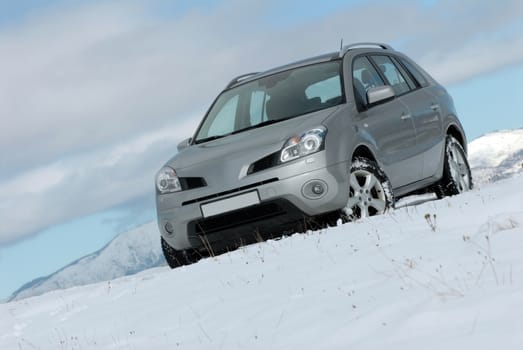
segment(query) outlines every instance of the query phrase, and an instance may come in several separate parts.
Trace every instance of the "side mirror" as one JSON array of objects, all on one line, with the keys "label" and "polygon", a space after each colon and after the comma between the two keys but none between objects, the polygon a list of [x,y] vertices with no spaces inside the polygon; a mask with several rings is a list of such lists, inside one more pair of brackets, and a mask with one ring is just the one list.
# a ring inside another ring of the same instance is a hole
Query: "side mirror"
[{"label": "side mirror", "polygon": [[386,86],[381,86],[370,88],[367,92],[367,97],[368,105],[371,106],[387,101],[395,97],[395,93],[392,87],[388,85],[384,85]]},{"label": "side mirror", "polygon": [[179,152],[186,148],[191,144],[192,140],[192,138],[187,138],[182,141],[177,145],[177,149]]}]

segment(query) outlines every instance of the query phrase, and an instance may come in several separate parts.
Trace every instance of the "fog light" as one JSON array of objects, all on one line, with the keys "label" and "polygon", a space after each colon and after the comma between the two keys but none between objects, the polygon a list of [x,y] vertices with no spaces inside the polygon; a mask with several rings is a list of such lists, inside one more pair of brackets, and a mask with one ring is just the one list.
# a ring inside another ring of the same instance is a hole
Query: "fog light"
[{"label": "fog light", "polygon": [[165,231],[169,234],[173,234],[174,230],[173,225],[169,222],[168,222],[164,225]]},{"label": "fog light", "polygon": [[316,179],[314,180],[309,181],[303,185],[302,189],[302,193],[305,198],[312,199],[319,199],[325,196],[328,191],[328,187],[326,182],[322,180]]},{"label": "fog light", "polygon": [[321,183],[315,183],[312,187],[312,192],[317,195],[321,195],[324,191],[324,188]]}]

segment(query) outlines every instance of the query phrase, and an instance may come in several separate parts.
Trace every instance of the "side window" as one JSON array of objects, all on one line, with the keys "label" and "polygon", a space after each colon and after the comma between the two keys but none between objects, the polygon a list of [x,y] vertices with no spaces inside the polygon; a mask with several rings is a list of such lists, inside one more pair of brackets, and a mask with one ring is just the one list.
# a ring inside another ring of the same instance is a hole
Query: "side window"
[{"label": "side window", "polygon": [[422,73],[412,64],[407,60],[402,58],[400,58],[401,62],[411,74],[417,81],[420,86],[424,87],[428,85],[428,83],[426,79]]},{"label": "side window", "polygon": [[409,74],[402,65],[398,62],[397,58],[393,57],[391,57],[392,60],[396,68],[400,71],[402,75],[405,79],[411,91],[417,88],[415,81],[413,80]]},{"label": "side window", "polygon": [[359,111],[367,105],[367,90],[373,87],[386,85],[378,73],[370,62],[367,57],[357,57],[353,62],[352,72],[353,78],[353,82],[355,98]]},{"label": "side window", "polygon": [[390,85],[391,85],[397,95],[403,94],[411,90],[406,80],[398,69],[389,57],[381,55],[377,56],[372,56],[373,60],[380,69]]},{"label": "side window", "polygon": [[221,135],[229,133],[234,130],[234,125],[236,118],[236,112],[237,112],[239,96],[235,95],[226,102],[219,111],[214,118],[214,121],[208,131],[207,135],[211,136],[216,135]]}]

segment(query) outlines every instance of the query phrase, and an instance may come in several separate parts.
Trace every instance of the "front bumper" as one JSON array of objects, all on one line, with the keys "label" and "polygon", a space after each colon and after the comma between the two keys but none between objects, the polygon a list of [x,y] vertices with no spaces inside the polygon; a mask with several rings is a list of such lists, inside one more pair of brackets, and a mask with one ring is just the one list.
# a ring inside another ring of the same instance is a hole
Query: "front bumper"
[{"label": "front bumper", "polygon": [[[344,161],[327,167],[323,166],[323,157],[313,154],[300,160],[261,172],[242,182],[238,188],[220,192],[219,197],[210,189],[206,188],[161,195],[157,195],[158,224],[162,237],[175,249],[203,248],[209,242],[215,251],[230,248],[229,242],[250,241],[254,237],[280,234],[292,229],[294,223],[305,217],[311,217],[341,209],[345,206],[348,196],[348,183],[347,174],[349,165]],[[204,218],[200,205],[250,192],[257,191],[260,203],[252,206]],[[311,185],[319,182],[323,184],[324,192],[320,195],[311,195],[310,191]],[[171,224],[171,233],[167,232],[165,225]]]}]

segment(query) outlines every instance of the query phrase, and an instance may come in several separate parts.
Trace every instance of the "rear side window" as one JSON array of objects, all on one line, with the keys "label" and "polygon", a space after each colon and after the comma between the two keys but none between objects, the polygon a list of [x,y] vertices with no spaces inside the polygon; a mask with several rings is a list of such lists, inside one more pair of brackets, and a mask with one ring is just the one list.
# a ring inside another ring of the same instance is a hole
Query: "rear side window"
[{"label": "rear side window", "polygon": [[396,68],[400,71],[402,75],[405,79],[410,89],[413,90],[417,88],[416,82],[414,80],[411,76],[406,70],[399,62],[395,57],[390,57],[394,64]]},{"label": "rear side window", "polygon": [[388,56],[379,55],[381,56],[372,56],[373,60],[379,68],[387,80],[394,90],[396,95],[401,95],[411,90],[411,86],[410,86],[406,79]]},{"label": "rear side window", "polygon": [[402,58],[399,58],[401,62],[414,78],[418,83],[420,86],[424,87],[428,85],[428,83],[426,79],[422,73],[413,65],[407,60]]}]

